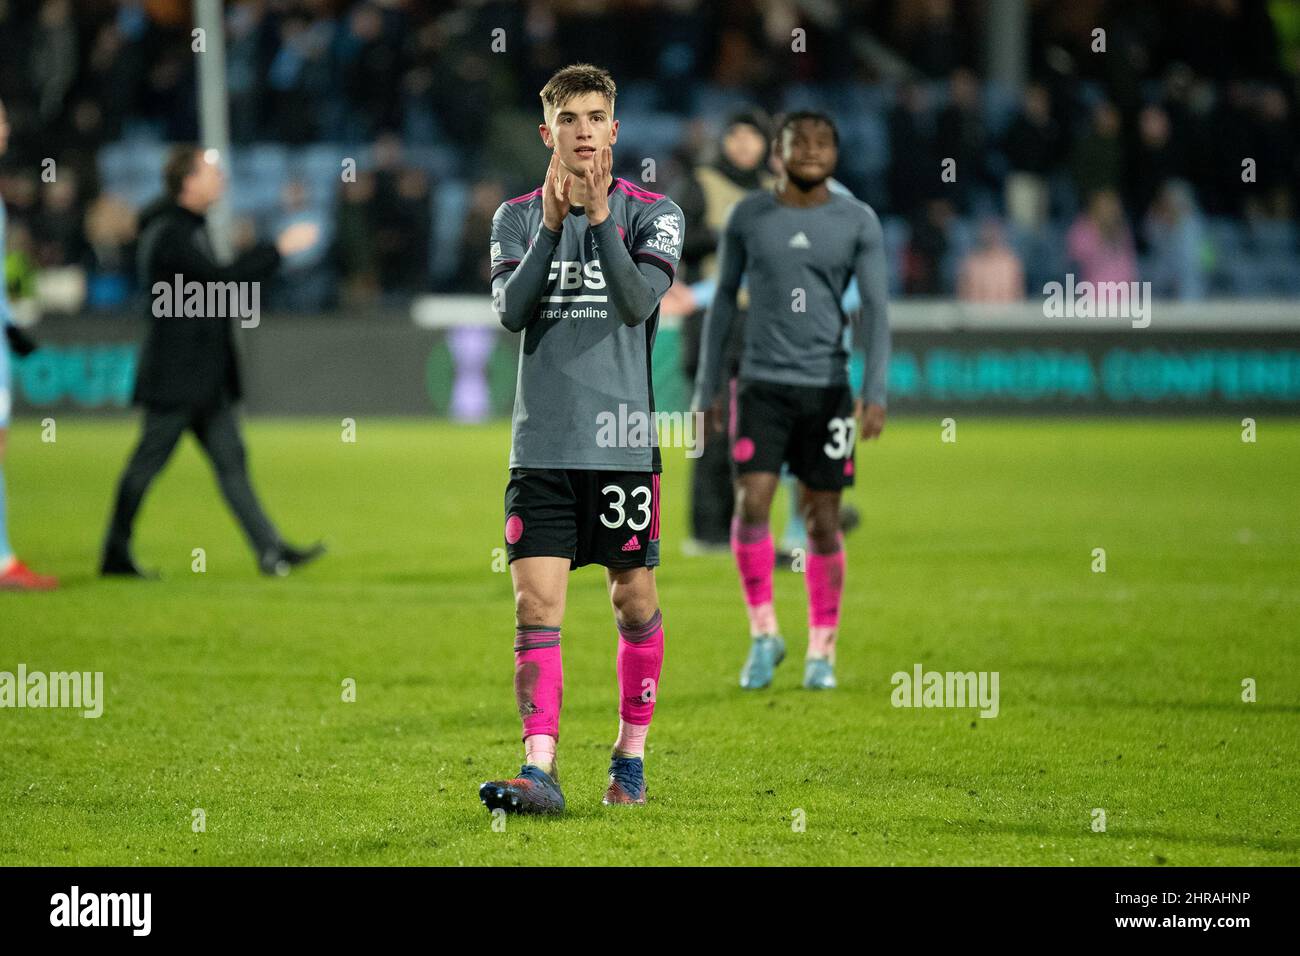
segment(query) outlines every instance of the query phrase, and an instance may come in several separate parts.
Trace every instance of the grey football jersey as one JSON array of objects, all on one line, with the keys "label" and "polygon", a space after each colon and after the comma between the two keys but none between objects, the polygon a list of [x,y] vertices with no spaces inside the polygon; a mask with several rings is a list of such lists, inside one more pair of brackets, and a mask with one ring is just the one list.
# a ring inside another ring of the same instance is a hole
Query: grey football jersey
[{"label": "grey football jersey", "polygon": [[[522,328],[513,419],[510,467],[659,472],[659,448],[636,423],[653,423],[654,405],[651,357],[658,325],[659,300],[671,284],[682,249],[684,218],[678,206],[665,196],[648,192],[624,179],[615,179],[609,188],[609,218],[592,228],[580,206],[571,209],[558,235],[543,227],[541,189],[502,203],[494,217],[491,234],[491,263],[495,303],[509,329],[505,309],[513,309]],[[529,259],[535,245],[540,253],[550,250],[546,265]],[[536,283],[512,281],[524,277],[521,262],[532,268]]]},{"label": "grey football jersey", "polygon": [[844,333],[849,321],[840,304],[851,277],[856,276],[862,300],[863,340],[867,363],[862,396],[868,401],[884,405],[890,346],[887,313],[887,273],[882,226],[872,208],[848,195],[832,192],[827,203],[812,207],[793,207],[781,203],[773,191],[752,192],[732,208],[721,242],[717,291],[706,318],[694,405],[707,408],[722,387],[723,347],[736,310],[735,295],[743,274],[748,281],[749,305],[740,378],[804,386],[836,386],[848,382],[848,354]]}]

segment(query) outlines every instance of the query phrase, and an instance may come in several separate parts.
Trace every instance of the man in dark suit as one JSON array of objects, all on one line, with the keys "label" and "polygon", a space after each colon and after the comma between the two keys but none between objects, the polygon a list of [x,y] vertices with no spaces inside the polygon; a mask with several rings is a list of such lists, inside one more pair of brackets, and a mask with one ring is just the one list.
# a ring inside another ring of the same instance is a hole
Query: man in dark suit
[{"label": "man in dark suit", "polygon": [[[285,544],[261,507],[249,482],[245,451],[233,405],[242,397],[239,366],[228,308],[211,309],[214,302],[260,301],[260,282],[273,276],[283,257],[303,251],[319,241],[318,227],[304,223],[288,227],[274,243],[260,243],[225,266],[216,261],[207,237],[205,214],[224,192],[225,180],[219,166],[194,146],[174,148],[164,170],[165,196],[141,215],[138,264],[143,285],[150,291],[150,326],[141,355],[133,399],[145,409],[143,433],[121,479],[101,563],[102,575],[145,577],[135,563],[129,548],[134,518],[152,481],[165,465],[184,431],[191,430],[212,462],[222,492],[248,538],[262,573],[282,575],[324,553],[321,544],[302,551]],[[186,298],[187,308],[173,308],[183,297],[177,286],[191,290],[209,290],[203,297]]]}]

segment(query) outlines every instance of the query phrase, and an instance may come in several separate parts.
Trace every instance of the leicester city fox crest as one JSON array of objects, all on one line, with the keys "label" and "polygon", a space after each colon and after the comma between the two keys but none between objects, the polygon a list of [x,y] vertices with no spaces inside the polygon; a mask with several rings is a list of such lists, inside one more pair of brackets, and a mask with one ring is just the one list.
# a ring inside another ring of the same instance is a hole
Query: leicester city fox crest
[{"label": "leicester city fox crest", "polygon": [[674,256],[678,254],[682,236],[682,232],[680,220],[675,214],[666,213],[657,217],[654,222],[656,233],[655,237],[647,245]]}]

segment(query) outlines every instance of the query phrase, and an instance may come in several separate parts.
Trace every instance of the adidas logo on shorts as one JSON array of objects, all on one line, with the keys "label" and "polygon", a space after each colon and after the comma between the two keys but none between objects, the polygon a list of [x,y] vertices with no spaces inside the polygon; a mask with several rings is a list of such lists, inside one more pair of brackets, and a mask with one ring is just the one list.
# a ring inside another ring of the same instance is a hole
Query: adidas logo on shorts
[{"label": "adidas logo on shorts", "polygon": [[635,535],[623,545],[621,549],[623,552],[627,552],[639,550],[641,546],[637,535]]}]

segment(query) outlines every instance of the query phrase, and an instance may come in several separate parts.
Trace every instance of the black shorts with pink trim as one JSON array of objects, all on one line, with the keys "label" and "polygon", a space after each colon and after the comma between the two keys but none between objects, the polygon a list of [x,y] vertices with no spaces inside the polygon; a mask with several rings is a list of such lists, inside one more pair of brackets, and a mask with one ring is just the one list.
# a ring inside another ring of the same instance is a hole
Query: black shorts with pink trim
[{"label": "black shorts with pink trim", "polygon": [[549,556],[569,559],[573,570],[591,563],[615,569],[658,566],[660,561],[659,522],[660,475],[656,473],[573,469],[550,469],[512,468],[505,495],[505,538],[508,560],[512,562],[520,558]]},{"label": "black shorts with pink trim", "polygon": [[783,462],[810,490],[835,491],[854,485],[856,427],[853,393],[848,385],[823,387],[792,385],[742,379],[737,382],[731,449],[734,468],[738,474],[761,472],[780,473]]}]

